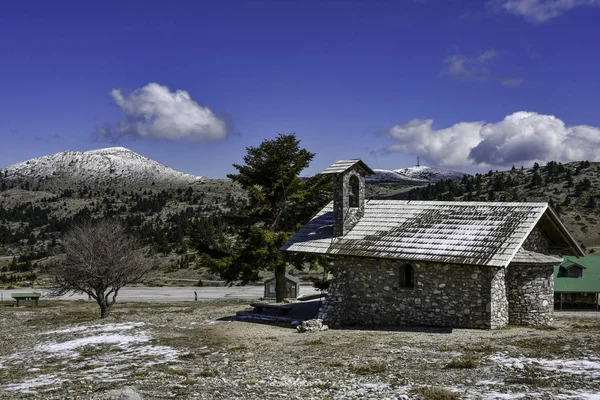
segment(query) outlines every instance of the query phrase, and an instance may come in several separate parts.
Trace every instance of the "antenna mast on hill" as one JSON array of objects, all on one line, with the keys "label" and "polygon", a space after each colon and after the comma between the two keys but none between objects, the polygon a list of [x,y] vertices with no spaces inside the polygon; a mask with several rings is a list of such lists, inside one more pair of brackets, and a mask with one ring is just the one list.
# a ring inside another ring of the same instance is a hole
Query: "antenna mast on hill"
[{"label": "antenna mast on hill", "polygon": [[416,166],[419,167],[420,166],[419,157],[418,155],[417,158],[417,162]]}]

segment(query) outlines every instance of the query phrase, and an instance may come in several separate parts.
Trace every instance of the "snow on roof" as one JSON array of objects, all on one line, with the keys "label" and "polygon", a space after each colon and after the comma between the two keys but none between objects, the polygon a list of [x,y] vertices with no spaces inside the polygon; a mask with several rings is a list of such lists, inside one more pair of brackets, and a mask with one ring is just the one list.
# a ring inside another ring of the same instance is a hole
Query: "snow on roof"
[{"label": "snow on roof", "polygon": [[[555,216],[545,203],[458,202],[383,200],[366,200],[364,214],[352,229],[342,237],[333,237],[333,203],[329,204],[291,238],[281,249],[285,251],[337,255],[368,257],[503,267],[507,266],[515,256],[518,250],[543,215]],[[553,220],[553,226],[557,226],[562,236],[572,239],[562,224]],[[565,241],[575,253],[581,252],[576,243]]]}]

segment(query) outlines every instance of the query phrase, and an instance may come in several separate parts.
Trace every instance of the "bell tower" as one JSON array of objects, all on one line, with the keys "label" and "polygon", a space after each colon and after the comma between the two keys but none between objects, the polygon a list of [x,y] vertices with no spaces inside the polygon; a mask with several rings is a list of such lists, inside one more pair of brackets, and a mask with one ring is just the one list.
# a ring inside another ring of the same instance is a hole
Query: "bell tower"
[{"label": "bell tower", "polygon": [[339,160],[321,173],[332,175],[333,185],[334,214],[333,235],[335,237],[343,236],[352,229],[364,213],[365,205],[365,180],[366,176],[374,174],[374,171],[369,168],[365,163],[360,160]]}]

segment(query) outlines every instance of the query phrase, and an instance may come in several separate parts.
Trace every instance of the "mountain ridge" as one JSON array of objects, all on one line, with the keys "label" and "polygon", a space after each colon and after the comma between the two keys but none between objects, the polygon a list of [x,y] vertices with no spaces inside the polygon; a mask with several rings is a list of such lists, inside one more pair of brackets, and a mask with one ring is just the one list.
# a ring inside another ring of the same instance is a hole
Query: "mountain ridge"
[{"label": "mountain ridge", "polygon": [[453,180],[460,180],[464,176],[469,174],[461,172],[426,166],[416,166],[412,167],[404,168],[394,170],[384,169],[373,169],[376,175],[367,176],[367,183],[401,183],[424,184],[450,179]]},{"label": "mountain ridge", "polygon": [[65,151],[28,160],[14,164],[0,170],[3,174],[3,184],[39,190],[46,190],[51,191],[71,189],[75,186],[90,186],[105,185],[109,187],[144,186],[159,183],[173,185],[191,184],[200,181],[206,181],[206,177],[192,175],[178,171],[123,147],[111,147],[86,151]]}]

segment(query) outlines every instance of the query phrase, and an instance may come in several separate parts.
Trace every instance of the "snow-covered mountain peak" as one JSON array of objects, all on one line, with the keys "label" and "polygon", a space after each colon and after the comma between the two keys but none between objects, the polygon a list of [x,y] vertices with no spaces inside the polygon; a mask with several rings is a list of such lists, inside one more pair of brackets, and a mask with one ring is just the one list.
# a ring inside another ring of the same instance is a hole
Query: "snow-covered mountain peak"
[{"label": "snow-covered mountain peak", "polygon": [[413,167],[398,169],[394,171],[408,177],[430,181],[437,181],[450,179],[453,180],[462,179],[463,176],[468,174],[461,172],[426,166],[413,166]]},{"label": "snow-covered mountain peak", "polygon": [[450,179],[455,180],[461,179],[466,174],[461,172],[446,170],[438,168],[425,166],[417,166],[413,167],[405,168],[395,170],[379,169],[374,169],[375,175],[367,177],[367,182],[376,182],[380,183],[387,182],[415,183],[416,184],[421,183],[425,184],[431,182]]},{"label": "snow-covered mountain peak", "polygon": [[33,159],[9,166],[6,170],[4,179],[9,185],[18,186],[27,185],[31,188],[48,190],[59,189],[63,190],[69,188],[84,186],[120,187],[149,185],[153,183],[174,184],[172,185],[190,184],[207,178],[196,176],[177,171],[123,147],[112,147],[83,152],[77,151],[67,151]]},{"label": "snow-covered mountain peak", "polygon": [[116,146],[118,147],[100,148],[102,149],[91,150],[86,153],[93,154],[112,154],[125,153],[127,152],[136,153],[124,147],[120,147]]}]

